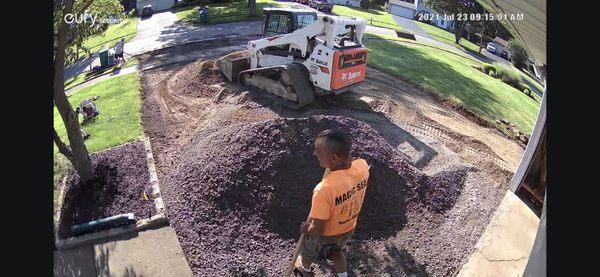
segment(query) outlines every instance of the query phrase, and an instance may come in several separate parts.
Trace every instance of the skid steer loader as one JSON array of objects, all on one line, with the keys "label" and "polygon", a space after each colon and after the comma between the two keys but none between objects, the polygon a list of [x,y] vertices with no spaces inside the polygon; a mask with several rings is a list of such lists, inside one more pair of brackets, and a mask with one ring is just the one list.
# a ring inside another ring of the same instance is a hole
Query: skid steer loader
[{"label": "skid steer loader", "polygon": [[249,57],[238,59],[220,61],[219,68],[230,81],[236,81],[245,87],[250,87],[279,96],[284,100],[285,105],[294,110],[312,103],[316,96],[336,95],[351,90],[364,82],[366,73],[367,51],[361,43],[366,26],[364,19],[326,15],[320,16],[311,10],[276,8],[264,8],[265,18],[263,33],[263,38],[248,42]]}]

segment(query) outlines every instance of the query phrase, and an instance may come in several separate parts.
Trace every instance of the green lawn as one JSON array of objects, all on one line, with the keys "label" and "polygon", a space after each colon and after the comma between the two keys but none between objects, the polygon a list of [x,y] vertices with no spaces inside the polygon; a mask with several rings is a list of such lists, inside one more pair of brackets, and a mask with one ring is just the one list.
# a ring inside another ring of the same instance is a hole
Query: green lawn
[{"label": "green lawn", "polygon": [[[85,141],[89,151],[93,152],[101,150],[139,139],[142,137],[142,130],[140,112],[140,92],[141,88],[140,77],[138,73],[134,73],[112,78],[98,83],[83,89],[70,96],[69,100],[73,108],[77,107],[82,100],[96,96],[100,96],[96,103],[100,111],[100,114],[95,121],[82,127],[87,133],[91,134],[90,138]],[[68,143],[63,122],[57,109],[54,107],[54,127],[58,134],[64,142]],[[55,146],[55,154],[59,150]]]},{"label": "green lawn", "polygon": [[[454,33],[448,31],[444,29],[418,21],[413,21],[428,34],[432,36],[437,40],[445,43],[451,45],[457,46],[455,43],[455,38]],[[477,55],[482,55],[479,52],[479,46],[476,44],[469,41],[463,37],[460,41],[459,45],[463,47],[465,51],[469,51]]]},{"label": "green lawn", "polygon": [[366,9],[339,5],[335,5],[332,12],[338,15],[343,16],[359,17],[365,19],[369,25],[391,29],[400,30],[401,32],[401,27],[396,24],[392,17],[387,11],[382,10]]},{"label": "green lawn", "polygon": [[[262,9],[266,7],[279,7],[284,5],[273,0],[256,0],[256,16],[252,17],[248,15],[248,1],[237,1],[225,3],[212,3],[205,5],[209,8],[208,23],[203,23],[201,24],[209,25],[227,23],[249,21],[263,19],[263,14]],[[190,23],[199,23],[199,17],[197,7],[199,6],[186,6],[188,7],[175,8],[174,11],[178,18],[183,21]]]},{"label": "green lawn", "polygon": [[[100,76],[112,73],[113,71],[112,69],[101,73],[92,77],[88,77],[88,79],[86,79],[86,73],[83,73],[76,76],[70,78],[65,81],[65,90],[69,89],[87,81]],[[127,62],[124,68],[136,65],[140,64],[139,63],[139,62],[136,58],[132,57],[127,59]]]},{"label": "green lawn", "polygon": [[382,41],[366,40],[366,45],[369,50],[369,66],[373,67],[422,86],[446,98],[454,101],[462,105],[494,125],[497,118],[505,118],[516,125],[519,129],[527,133],[532,130],[539,107],[539,103],[528,97],[523,93],[497,79],[482,73],[473,67],[479,64],[474,61],[449,52],[426,46],[416,45],[402,45],[389,41]]},{"label": "green lawn", "polygon": [[89,38],[84,41],[83,45],[88,48],[90,48],[92,52],[98,52],[106,43],[111,49],[116,43],[116,42],[122,38],[125,38],[125,42],[129,42],[137,33],[137,26],[140,19],[137,17],[130,17],[132,18],[127,18],[117,24],[111,24],[106,31],[102,34],[95,36]]}]

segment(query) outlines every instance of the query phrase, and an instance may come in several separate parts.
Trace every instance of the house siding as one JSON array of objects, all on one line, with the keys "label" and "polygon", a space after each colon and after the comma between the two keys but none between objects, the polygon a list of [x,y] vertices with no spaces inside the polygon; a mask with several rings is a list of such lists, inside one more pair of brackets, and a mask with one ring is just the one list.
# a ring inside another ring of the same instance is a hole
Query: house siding
[{"label": "house siding", "polygon": [[167,10],[172,8],[174,4],[174,0],[139,0],[137,1],[136,2],[136,8],[139,12],[140,11],[144,8],[143,7],[150,4],[151,5],[154,12],[160,11]]},{"label": "house siding", "polygon": [[332,3],[335,4],[349,6],[356,7],[360,7],[361,1],[362,0],[333,0]]}]

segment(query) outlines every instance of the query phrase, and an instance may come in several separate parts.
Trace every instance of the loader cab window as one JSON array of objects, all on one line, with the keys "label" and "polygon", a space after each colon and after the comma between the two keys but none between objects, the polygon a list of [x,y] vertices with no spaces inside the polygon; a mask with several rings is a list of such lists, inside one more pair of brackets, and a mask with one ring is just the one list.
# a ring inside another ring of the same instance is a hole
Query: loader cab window
[{"label": "loader cab window", "polygon": [[297,17],[297,27],[298,29],[302,28],[311,24],[317,20],[317,18],[316,14],[312,13],[307,13],[309,14],[298,14]]},{"label": "loader cab window", "polygon": [[268,15],[265,28],[265,36],[267,37],[284,34],[291,32],[292,26],[292,20],[291,15],[287,14],[281,14],[273,13]]}]

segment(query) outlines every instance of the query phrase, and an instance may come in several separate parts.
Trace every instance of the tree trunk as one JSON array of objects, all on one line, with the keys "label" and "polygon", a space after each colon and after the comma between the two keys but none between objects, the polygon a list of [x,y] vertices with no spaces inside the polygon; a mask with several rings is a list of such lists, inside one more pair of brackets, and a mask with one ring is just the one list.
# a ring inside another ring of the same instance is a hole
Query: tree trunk
[{"label": "tree trunk", "polygon": [[456,29],[455,30],[455,43],[458,44],[459,44],[460,40],[462,36],[462,34],[466,25],[466,21],[458,21],[458,25]]},{"label": "tree trunk", "polygon": [[249,0],[249,16],[251,17],[255,17],[256,15],[256,0]]},{"label": "tree trunk", "polygon": [[[62,19],[58,32],[57,48],[55,53],[54,66],[54,102],[60,114],[65,126],[67,132],[67,136],[70,144],[71,157],[67,156],[72,163],[78,174],[82,182],[90,181],[94,175],[94,171],[90,157],[82,136],[78,117],[74,112],[69,102],[64,90],[64,75],[65,51],[67,44],[67,40],[68,24]],[[74,0],[67,0],[65,4],[65,14],[71,12],[73,8]],[[57,144],[58,147],[64,149],[64,145]]]},{"label": "tree trunk", "polygon": [[480,39],[479,48],[479,53],[480,55],[483,47],[484,36],[485,32],[485,23],[482,23],[482,27]]}]

